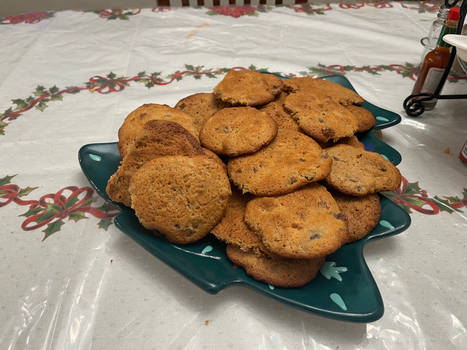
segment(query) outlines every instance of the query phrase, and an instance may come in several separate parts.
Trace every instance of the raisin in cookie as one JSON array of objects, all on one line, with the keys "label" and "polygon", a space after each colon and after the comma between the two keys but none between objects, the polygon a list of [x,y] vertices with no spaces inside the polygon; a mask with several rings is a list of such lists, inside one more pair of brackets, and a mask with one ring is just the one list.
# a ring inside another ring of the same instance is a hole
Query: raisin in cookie
[{"label": "raisin in cookie", "polygon": [[228,161],[228,172],[231,179],[243,193],[251,193],[257,195],[277,195],[287,193],[304,186],[308,183],[315,182],[325,178],[330,173],[331,161],[327,155],[323,154],[320,146],[311,138],[297,131],[289,129],[279,131],[276,137],[271,143],[254,154],[237,157]]},{"label": "raisin in cookie", "polygon": [[343,245],[347,239],[347,225],[336,202],[324,186],[317,184],[311,184],[299,190],[285,195],[274,197],[264,197],[256,198],[248,202],[245,213],[245,220],[249,227],[259,235],[267,249],[275,254],[288,258],[307,259],[323,257],[333,252]]},{"label": "raisin in cookie", "polygon": [[324,150],[333,160],[330,174],[326,178],[326,183],[333,188],[343,193],[356,196],[361,196],[369,194],[373,194],[382,191],[389,191],[397,189],[400,185],[401,179],[401,175],[398,169],[389,161],[377,153],[367,151],[343,144],[334,146]]},{"label": "raisin in cookie", "polygon": [[263,105],[271,101],[280,93],[282,85],[282,80],[271,74],[263,74],[255,71],[245,70],[236,71],[231,69],[214,89],[214,94],[218,99],[231,105],[258,106]]},{"label": "raisin in cookie", "polygon": [[266,114],[252,107],[234,107],[220,110],[207,120],[202,129],[200,135],[200,140],[203,146],[213,151],[218,154],[226,155],[231,157],[240,155],[253,153],[272,141],[277,133],[277,126],[273,119]]},{"label": "raisin in cookie", "polygon": [[338,192],[333,191],[332,196],[336,201],[342,213],[345,217],[348,225],[348,242],[356,241],[361,239],[371,232],[375,228],[379,221],[381,214],[381,207],[379,197],[377,194],[372,194],[358,197],[346,195]]},{"label": "raisin in cookie", "polygon": [[297,92],[289,95],[285,98],[284,105],[285,109],[298,124],[303,131],[317,141],[321,143],[325,143],[329,141],[336,141],[342,138],[353,136],[357,130],[358,125],[356,117],[347,109],[328,96],[317,94],[310,94],[306,92]]}]

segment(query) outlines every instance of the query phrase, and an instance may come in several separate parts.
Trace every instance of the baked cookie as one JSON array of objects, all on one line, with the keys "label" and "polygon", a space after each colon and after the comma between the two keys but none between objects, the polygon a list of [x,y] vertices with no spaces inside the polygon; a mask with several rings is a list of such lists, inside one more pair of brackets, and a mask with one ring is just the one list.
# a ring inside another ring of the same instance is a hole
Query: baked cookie
[{"label": "baked cookie", "polygon": [[253,153],[272,141],[277,133],[277,126],[273,119],[266,114],[252,107],[234,107],[230,108],[225,108],[219,111],[206,121],[200,133],[200,140],[203,145],[218,154],[226,155],[231,157],[240,155]]},{"label": "baked cookie", "polygon": [[347,225],[334,199],[324,186],[317,184],[311,184],[299,190],[285,195],[274,197],[262,197],[253,199],[247,203],[244,219],[248,226],[260,236],[266,248],[273,253],[287,258],[304,259],[323,257],[332,253],[344,244],[347,239]]},{"label": "baked cookie", "polygon": [[347,137],[339,139],[336,143],[329,141],[326,143],[321,145],[322,148],[328,148],[336,145],[337,144],[346,144],[360,149],[364,149],[365,147],[363,143],[359,141],[357,137],[355,136],[349,136],[351,137]]},{"label": "baked cookie", "polygon": [[340,84],[330,81],[324,79],[308,77],[300,77],[288,79],[283,81],[283,90],[289,93],[296,92],[306,92],[312,94],[317,94],[326,96],[331,98],[336,102],[346,106],[354,104],[361,104],[364,102],[363,98],[353,91],[340,85]]},{"label": "baked cookie", "polygon": [[398,169],[389,161],[376,152],[370,152],[343,144],[341,144],[325,149],[326,154],[333,159],[331,170],[325,181],[333,188],[343,193],[356,196],[363,196],[369,194],[373,194],[382,191],[389,191],[397,189],[400,185],[401,179],[401,175]]},{"label": "baked cookie", "polygon": [[300,130],[299,126],[291,116],[284,110],[283,104],[286,96],[283,92],[278,100],[271,102],[264,106],[259,109],[267,114],[276,122],[278,129],[292,129],[298,131]]},{"label": "baked cookie", "polygon": [[345,217],[348,225],[348,242],[353,242],[361,239],[371,232],[375,228],[379,221],[381,214],[381,207],[379,197],[377,194],[372,194],[358,197],[346,195],[338,192],[332,191],[332,195],[336,201],[342,213]]},{"label": "baked cookie", "polygon": [[112,201],[120,202],[129,207],[131,206],[131,201],[128,189],[132,175],[146,162],[158,157],[168,155],[180,155],[191,156],[204,154],[204,151],[197,140],[184,128],[179,124],[174,122],[162,120],[151,120],[144,125],[143,128],[136,138],[134,143],[130,145],[128,153],[123,159],[118,169],[110,178],[106,187],[106,191]]},{"label": "baked cookie", "polygon": [[298,124],[305,133],[321,143],[325,143],[331,140],[335,142],[341,138],[353,136],[356,131],[358,125],[356,117],[347,109],[329,97],[318,94],[310,94],[306,92],[291,93],[285,98],[284,105],[285,109]]},{"label": "baked cookie", "polygon": [[289,288],[302,286],[310,282],[317,274],[323,265],[325,260],[324,258],[308,259],[296,259],[272,258],[265,255],[259,255],[252,252],[246,252],[237,247],[229,244],[226,249],[227,257],[235,264],[244,268],[246,273],[255,279],[268,284],[278,287]]},{"label": "baked cookie", "polygon": [[242,251],[259,253],[266,250],[257,234],[251,230],[249,228],[244,221],[244,216],[246,205],[251,196],[245,196],[233,188],[231,197],[224,216],[222,219],[211,231],[214,236],[220,240],[232,245],[239,247]]},{"label": "baked cookie", "polygon": [[215,113],[223,108],[223,103],[216,99],[213,93],[197,93],[184,98],[179,101],[174,107],[181,110],[188,114],[192,117],[194,126],[198,134],[201,130],[205,122]]},{"label": "baked cookie", "polygon": [[362,107],[354,105],[350,105],[345,107],[357,118],[358,127],[357,128],[357,132],[364,132],[369,130],[375,126],[376,122],[376,120],[372,113],[366,109]]},{"label": "baked cookie", "polygon": [[250,193],[261,196],[268,195],[277,195],[287,193],[304,186],[308,183],[315,182],[325,178],[330,173],[331,161],[328,156],[322,153],[322,149],[314,140],[299,132],[289,129],[279,131],[275,139],[267,146],[252,155],[242,156],[228,160],[228,174],[231,179],[243,193]]},{"label": "baked cookie", "polygon": [[219,84],[215,87],[214,92],[215,97],[231,105],[258,106],[263,105],[271,101],[280,93],[282,85],[282,80],[271,74],[263,74],[255,71],[245,70],[230,70]]},{"label": "baked cookie", "polygon": [[128,152],[128,149],[130,145],[141,131],[145,123],[151,120],[163,120],[175,122],[182,126],[198,140],[198,134],[194,127],[192,119],[188,114],[180,110],[172,108],[166,105],[152,104],[144,104],[133,111],[128,115],[119,130],[118,135],[119,141],[118,145],[121,156],[124,158]]},{"label": "baked cookie", "polygon": [[143,226],[150,230],[156,230],[165,235],[170,242],[182,244],[194,242],[204,237],[219,221],[223,216],[231,194],[230,184],[223,168],[214,160],[203,155],[191,157],[183,156],[166,156],[157,158],[145,163],[131,178],[129,190],[131,198],[131,203],[136,215]]},{"label": "baked cookie", "polygon": [[201,147],[204,155],[214,160],[220,165],[222,166],[226,173],[227,175],[227,167],[226,165],[219,156],[207,148]]}]

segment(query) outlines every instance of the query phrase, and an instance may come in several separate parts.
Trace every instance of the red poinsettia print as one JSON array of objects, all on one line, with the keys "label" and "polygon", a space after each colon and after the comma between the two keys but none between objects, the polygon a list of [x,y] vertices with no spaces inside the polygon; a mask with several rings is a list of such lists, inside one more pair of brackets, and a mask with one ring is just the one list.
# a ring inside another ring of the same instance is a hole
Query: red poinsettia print
[{"label": "red poinsettia print", "polygon": [[208,14],[212,15],[216,15],[216,14],[238,18],[242,16],[247,15],[251,16],[253,15],[257,15],[257,8],[255,7],[250,6],[246,5],[247,6],[222,6],[214,7],[210,8]]},{"label": "red poinsettia print", "polygon": [[0,23],[3,24],[12,24],[25,23],[32,24],[37,23],[46,18],[52,17],[53,16],[53,12],[33,12],[35,13],[30,13],[18,15],[4,17],[0,19]]},{"label": "red poinsettia print", "polygon": [[307,3],[306,4],[292,5],[289,6],[297,13],[305,13],[309,15],[317,14],[322,15],[326,14],[323,12],[332,10],[332,6],[328,3],[323,7],[316,8],[312,5]]},{"label": "red poinsettia print", "polygon": [[97,226],[106,230],[111,223],[112,218],[118,214],[118,209],[112,205],[105,203],[98,207],[93,206],[93,189],[89,187],[66,186],[55,193],[46,194],[42,196],[37,200],[27,200],[21,199],[37,189],[37,187],[31,187],[21,188],[15,184],[11,184],[11,181],[14,176],[6,176],[0,179],[0,208],[12,203],[22,206],[29,206],[29,209],[20,216],[26,217],[21,226],[22,229],[26,231],[36,230],[45,226],[43,240],[60,230],[61,226],[65,224],[65,219],[71,220],[76,222],[87,218],[86,213],[100,219]]},{"label": "red poinsettia print", "polygon": [[101,9],[97,10],[85,11],[86,12],[93,12],[99,15],[99,17],[105,19],[110,20],[114,20],[118,19],[123,20],[128,20],[129,16],[133,16],[139,14],[142,10],[138,8],[134,9],[130,9],[114,8],[112,9]]}]

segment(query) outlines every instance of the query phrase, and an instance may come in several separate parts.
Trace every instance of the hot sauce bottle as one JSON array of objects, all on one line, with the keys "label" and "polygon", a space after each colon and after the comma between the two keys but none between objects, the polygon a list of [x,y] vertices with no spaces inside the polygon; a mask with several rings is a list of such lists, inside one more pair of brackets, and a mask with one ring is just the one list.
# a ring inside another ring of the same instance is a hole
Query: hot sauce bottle
[{"label": "hot sauce bottle", "polygon": [[[456,33],[459,16],[459,8],[451,8],[446,21],[441,31],[436,48],[427,53],[422,64],[418,77],[413,89],[412,94],[425,93],[433,93],[438,85],[450,59],[450,45],[443,40],[444,35]],[[432,110],[435,106],[437,102],[437,99],[432,99],[422,103],[426,111],[427,110]]]}]

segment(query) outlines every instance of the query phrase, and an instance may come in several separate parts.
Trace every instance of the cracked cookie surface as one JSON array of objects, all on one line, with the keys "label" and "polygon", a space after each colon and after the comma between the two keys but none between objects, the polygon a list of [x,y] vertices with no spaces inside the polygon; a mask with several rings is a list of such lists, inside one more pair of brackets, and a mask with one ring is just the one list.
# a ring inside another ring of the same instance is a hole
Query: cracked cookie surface
[{"label": "cracked cookie surface", "polygon": [[220,220],[223,216],[231,194],[230,184],[227,176],[221,165],[215,160],[203,155],[193,157],[181,156],[168,156],[160,157],[145,163],[131,178],[129,190],[131,197],[131,203],[136,215],[143,226],[150,230],[156,230],[165,235],[170,242],[182,244],[194,242],[205,236]]},{"label": "cracked cookie surface", "polygon": [[245,220],[249,227],[259,235],[267,249],[273,253],[287,258],[304,259],[323,257],[332,253],[347,241],[347,225],[335,200],[325,187],[319,184],[311,184],[299,190],[282,196],[256,198],[248,202],[245,213]]},{"label": "cracked cookie surface", "polygon": [[245,70],[230,70],[224,77],[222,81],[216,86],[213,92],[216,97],[224,102],[234,106],[240,105],[247,106],[258,106],[263,105],[273,100],[281,91],[282,83],[281,79],[271,74],[263,74],[255,71]]},{"label": "cracked cookie surface", "polygon": [[280,130],[274,140],[254,154],[233,158],[228,161],[228,172],[231,179],[243,193],[250,193],[261,196],[266,195],[277,195],[287,193],[304,186],[309,183],[318,181],[325,178],[329,174],[331,167],[331,161],[318,144],[311,138],[297,131],[291,130]]},{"label": "cracked cookie surface", "polygon": [[383,191],[389,191],[397,189],[400,185],[401,179],[401,175],[398,169],[389,161],[379,154],[374,152],[370,152],[344,144],[341,144],[325,149],[325,153],[333,160],[332,163],[331,171],[325,180],[328,185],[337,190],[343,193],[356,196],[362,196]]},{"label": "cracked cookie surface", "polygon": [[200,140],[204,147],[208,148],[218,154],[226,155],[231,157],[255,152],[272,141],[277,133],[277,126],[273,119],[263,112],[251,107],[233,107],[223,109],[214,114],[204,125],[200,134]]}]

